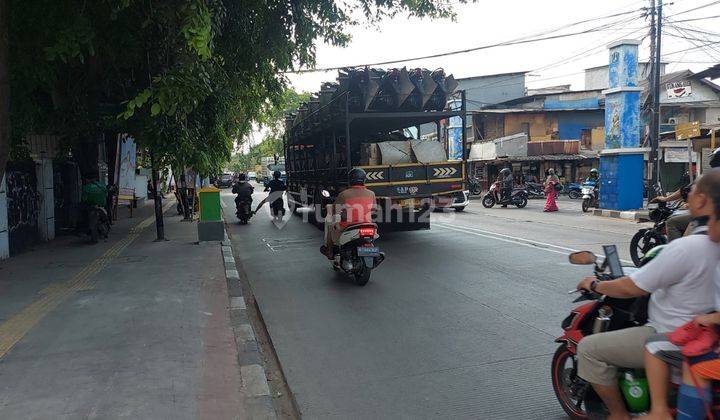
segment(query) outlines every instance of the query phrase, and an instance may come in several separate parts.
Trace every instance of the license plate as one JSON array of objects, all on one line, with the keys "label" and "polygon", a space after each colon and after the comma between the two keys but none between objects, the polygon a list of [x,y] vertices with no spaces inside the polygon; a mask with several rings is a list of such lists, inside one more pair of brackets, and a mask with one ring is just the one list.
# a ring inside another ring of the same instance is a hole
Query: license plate
[{"label": "license plate", "polygon": [[380,252],[378,247],[359,247],[358,246],[357,251],[359,257],[372,257],[379,256],[379,252]]}]

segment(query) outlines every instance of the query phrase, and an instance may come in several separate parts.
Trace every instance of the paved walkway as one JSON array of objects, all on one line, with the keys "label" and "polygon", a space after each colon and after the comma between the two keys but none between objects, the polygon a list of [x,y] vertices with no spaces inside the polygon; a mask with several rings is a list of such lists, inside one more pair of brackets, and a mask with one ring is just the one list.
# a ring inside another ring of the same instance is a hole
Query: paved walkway
[{"label": "paved walkway", "polygon": [[228,419],[245,418],[237,353],[228,313],[228,295],[221,250],[218,244],[196,245],[196,223],[182,222],[173,210],[165,215],[167,242],[156,242],[152,206],[137,209],[134,219],[123,217],[112,229],[109,240],[96,245],[88,245],[85,239],[65,237],[0,263],[0,419],[90,419],[94,418],[171,419]]}]

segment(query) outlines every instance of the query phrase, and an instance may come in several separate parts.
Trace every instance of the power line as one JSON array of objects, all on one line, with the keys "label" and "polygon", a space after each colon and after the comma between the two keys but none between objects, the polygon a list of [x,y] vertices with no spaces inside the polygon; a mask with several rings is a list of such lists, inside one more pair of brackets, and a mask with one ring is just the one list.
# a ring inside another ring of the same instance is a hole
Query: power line
[{"label": "power line", "polygon": [[676,20],[675,23],[679,23],[695,21],[703,20],[720,18],[720,15],[716,15],[712,16],[707,16],[703,17],[686,19],[680,20]]},{"label": "power line", "polygon": [[574,36],[588,33],[600,31],[615,23],[605,24],[592,28],[572,33],[544,36],[544,35],[593,21],[602,20],[614,17],[623,16],[645,10],[643,8],[639,9],[618,13],[596,18],[588,19],[561,26],[557,28],[535,34],[522,37],[507,41],[465,49],[423,56],[371,63],[330,67],[325,68],[290,71],[284,72],[287,74],[298,74],[339,70],[350,67],[357,67],[376,66],[442,57],[472,52],[487,49],[503,46],[517,45]]},{"label": "power line", "polygon": [[672,16],[676,16],[694,11],[708,7],[716,4],[720,4],[720,0],[716,0],[716,1],[711,2],[694,8],[678,12]]}]

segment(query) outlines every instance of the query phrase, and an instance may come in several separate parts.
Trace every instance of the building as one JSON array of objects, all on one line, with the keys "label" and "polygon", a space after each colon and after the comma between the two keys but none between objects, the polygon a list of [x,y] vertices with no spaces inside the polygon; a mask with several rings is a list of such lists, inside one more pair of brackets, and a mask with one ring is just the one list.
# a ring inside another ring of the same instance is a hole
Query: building
[{"label": "building", "polygon": [[[595,67],[584,69],[585,83],[585,90],[601,90],[609,88],[609,65],[603,65]],[[651,63],[647,62],[639,62],[638,64],[637,75],[640,80],[646,79],[650,76]],[[665,73],[667,63],[661,63],[660,69],[661,71],[661,75]]]}]

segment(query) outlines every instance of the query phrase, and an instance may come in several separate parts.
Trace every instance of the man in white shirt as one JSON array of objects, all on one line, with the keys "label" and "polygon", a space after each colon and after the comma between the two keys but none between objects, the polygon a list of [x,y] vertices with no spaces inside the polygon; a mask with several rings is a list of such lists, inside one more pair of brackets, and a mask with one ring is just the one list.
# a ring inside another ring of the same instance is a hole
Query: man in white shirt
[{"label": "man in white shirt", "polygon": [[[648,323],[642,326],[586,336],[578,345],[578,375],[590,383],[606,405],[610,414],[607,419],[630,419],[618,386],[617,368],[644,368],[644,347],[646,339],[656,333],[668,332],[693,319],[696,314],[714,310],[714,281],[720,256],[720,244],[714,242],[704,233],[684,237],[672,242],[651,262],[633,274],[615,280],[599,282],[596,277],[588,277],[578,284],[578,288],[617,298],[632,298],[652,294],[648,306]],[[689,208],[694,217],[707,217],[714,213],[715,205],[712,199],[720,189],[720,172],[713,170],[698,179],[689,197]],[[670,372],[666,372],[662,381],[666,391]],[[662,389],[654,389],[651,385],[651,393],[661,396]]]}]

